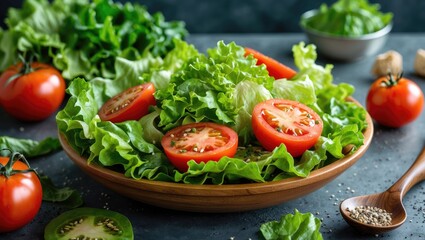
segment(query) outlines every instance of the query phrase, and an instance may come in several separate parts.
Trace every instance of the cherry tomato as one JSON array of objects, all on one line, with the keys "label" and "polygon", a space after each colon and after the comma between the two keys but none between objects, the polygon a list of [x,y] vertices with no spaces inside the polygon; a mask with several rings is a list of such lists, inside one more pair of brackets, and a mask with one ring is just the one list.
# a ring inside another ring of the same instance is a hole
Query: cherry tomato
[{"label": "cherry tomato", "polygon": [[0,77],[0,104],[7,113],[16,118],[25,121],[37,121],[44,120],[55,112],[61,104],[65,95],[65,82],[59,71],[49,65],[36,62],[30,63],[21,63],[7,68]]},{"label": "cherry tomato", "polygon": [[288,152],[294,157],[297,157],[303,154],[306,150],[310,148],[316,143],[322,132],[323,126],[322,122],[318,114],[308,107],[298,102],[281,99],[271,99],[258,104],[254,108],[252,116],[252,123],[253,131],[257,139],[266,150],[271,151],[283,143],[286,147]]},{"label": "cherry tomato", "polygon": [[400,127],[409,123],[416,119],[421,114],[424,103],[424,97],[423,93],[418,85],[409,79],[398,76],[388,75],[390,76],[378,78],[370,87],[366,100],[366,107],[368,112],[375,121],[382,125],[390,127]]},{"label": "cherry tomato", "polygon": [[102,121],[110,121],[115,123],[122,122],[128,120],[138,120],[142,117],[147,114],[149,110],[149,106],[157,104],[154,97],[155,88],[152,83],[146,83],[136,86],[132,87],[122,92],[115,96],[110,99],[105,103],[103,105],[99,111],[99,115]]},{"label": "cherry tomato", "polygon": [[274,77],[276,79],[283,79],[281,78],[290,79],[296,75],[296,71],[272,58],[265,55],[253,49],[245,47],[245,55],[247,55],[252,54],[257,60],[257,65],[265,64],[270,76]]},{"label": "cherry tomato", "polygon": [[27,172],[23,173],[18,171],[30,169],[26,163],[19,161],[14,161],[13,164],[9,163],[9,158],[5,157],[0,157],[0,232],[9,232],[20,228],[29,223],[37,214],[40,208],[42,201],[42,187],[38,176],[33,172]]},{"label": "cherry tomato", "polygon": [[196,163],[211,161],[217,161],[224,156],[233,157],[237,150],[238,144],[238,135],[234,130],[226,126],[214,123],[199,122],[201,123],[193,123],[180,126],[167,132],[162,139],[161,144],[168,159],[180,171],[185,173],[188,169],[187,161],[194,159]]}]

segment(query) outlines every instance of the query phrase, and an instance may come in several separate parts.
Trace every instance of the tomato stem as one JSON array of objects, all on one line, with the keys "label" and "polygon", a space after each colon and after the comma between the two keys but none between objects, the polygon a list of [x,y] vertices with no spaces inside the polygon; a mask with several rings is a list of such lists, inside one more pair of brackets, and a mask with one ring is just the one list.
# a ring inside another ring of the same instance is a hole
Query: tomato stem
[{"label": "tomato stem", "polygon": [[24,55],[19,55],[19,57],[21,60],[23,64],[22,69],[21,67],[20,73],[23,75],[30,73],[34,71],[34,69],[32,69],[31,65],[33,61],[34,55],[32,54],[31,53],[27,61],[26,57],[24,52]]},{"label": "tomato stem", "polygon": [[18,56],[22,63],[22,66],[19,71],[15,74],[9,77],[9,78],[5,83],[4,85],[6,86],[11,83],[15,80],[23,75],[25,75],[35,71],[38,69],[33,69],[32,66],[34,55],[32,54],[30,54],[27,61],[26,53],[25,51],[24,55],[20,54]]},{"label": "tomato stem", "polygon": [[[1,149],[1,151],[8,151],[11,153],[9,159],[9,160],[6,165],[0,164],[0,175],[2,175],[6,177],[7,178],[15,174],[20,173],[34,172],[37,176],[38,177],[39,176],[37,172],[33,169],[30,167],[29,163],[26,159],[21,153],[17,152],[13,152],[9,149],[5,148],[7,149]],[[22,170],[14,170],[13,167],[14,163],[19,160],[25,163],[28,167],[28,169]]]},{"label": "tomato stem", "polygon": [[402,78],[403,72],[400,73],[396,76],[395,76],[390,72],[389,74],[388,72],[387,79],[383,81],[382,80],[382,84],[386,87],[389,87],[396,86],[401,78]]}]

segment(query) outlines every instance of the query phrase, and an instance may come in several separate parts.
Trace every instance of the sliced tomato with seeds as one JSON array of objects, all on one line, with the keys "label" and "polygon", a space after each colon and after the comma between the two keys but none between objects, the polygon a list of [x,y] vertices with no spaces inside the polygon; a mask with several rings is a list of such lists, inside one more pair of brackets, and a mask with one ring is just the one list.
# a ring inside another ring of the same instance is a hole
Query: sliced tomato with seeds
[{"label": "sliced tomato with seeds", "polygon": [[146,83],[144,84],[138,85],[130,88],[122,92],[108,100],[101,108],[99,111],[99,116],[101,120],[106,121],[110,121],[116,123],[125,121],[130,120],[138,120],[149,112],[149,106],[157,104],[154,97],[155,88],[152,83]]},{"label": "sliced tomato with seeds", "polygon": [[219,124],[207,122],[202,122],[198,123],[193,123],[180,126],[171,130],[165,134],[161,141],[162,146],[166,155],[170,161],[179,171],[184,172],[188,170],[187,161],[192,160],[198,163],[212,161],[219,161],[223,156],[233,157],[237,151],[238,143],[238,135],[234,130],[226,126]]},{"label": "sliced tomato with seeds", "polygon": [[253,131],[257,139],[266,150],[271,151],[282,144],[285,144],[288,151],[292,156],[297,157],[301,155],[315,144],[322,133],[323,125],[319,115],[310,108],[305,105],[295,101],[280,99],[271,99],[264,102],[257,104],[254,108],[252,116],[252,123]]}]

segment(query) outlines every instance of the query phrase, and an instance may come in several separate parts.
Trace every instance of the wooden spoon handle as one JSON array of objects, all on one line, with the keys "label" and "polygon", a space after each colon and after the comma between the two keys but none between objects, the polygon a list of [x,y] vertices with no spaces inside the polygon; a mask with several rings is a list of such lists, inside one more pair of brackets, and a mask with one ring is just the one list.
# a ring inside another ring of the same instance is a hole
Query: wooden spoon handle
[{"label": "wooden spoon handle", "polygon": [[411,166],[399,180],[390,187],[387,191],[394,192],[400,192],[402,198],[415,184],[425,179],[425,146],[415,161]]}]

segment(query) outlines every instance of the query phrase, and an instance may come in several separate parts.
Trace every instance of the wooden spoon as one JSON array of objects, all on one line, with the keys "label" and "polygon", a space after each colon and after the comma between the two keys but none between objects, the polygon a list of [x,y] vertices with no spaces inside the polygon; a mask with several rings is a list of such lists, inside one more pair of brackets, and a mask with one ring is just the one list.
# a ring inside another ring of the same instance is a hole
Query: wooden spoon
[{"label": "wooden spoon", "polygon": [[[407,217],[406,211],[401,200],[407,192],[417,183],[425,179],[425,146],[416,160],[403,176],[388,189],[384,192],[375,194],[360,196],[347,199],[341,202],[340,209],[341,214],[347,223],[361,231],[366,233],[375,234],[386,232],[394,229],[402,225],[405,221]],[[377,207],[385,210],[391,214],[392,220],[390,226],[376,226],[360,222],[352,218],[348,209],[353,209],[358,206],[366,206]]]}]

